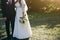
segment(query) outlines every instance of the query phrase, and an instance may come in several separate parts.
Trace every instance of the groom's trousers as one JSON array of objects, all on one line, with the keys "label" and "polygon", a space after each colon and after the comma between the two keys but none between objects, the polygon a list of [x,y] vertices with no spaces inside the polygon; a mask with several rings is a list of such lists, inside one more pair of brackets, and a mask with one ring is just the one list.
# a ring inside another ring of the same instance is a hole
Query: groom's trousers
[{"label": "groom's trousers", "polygon": [[11,22],[12,34],[13,37],[14,25],[15,18],[14,17],[10,17],[6,19],[8,20],[5,21],[6,29],[7,37],[10,37],[10,24]]}]

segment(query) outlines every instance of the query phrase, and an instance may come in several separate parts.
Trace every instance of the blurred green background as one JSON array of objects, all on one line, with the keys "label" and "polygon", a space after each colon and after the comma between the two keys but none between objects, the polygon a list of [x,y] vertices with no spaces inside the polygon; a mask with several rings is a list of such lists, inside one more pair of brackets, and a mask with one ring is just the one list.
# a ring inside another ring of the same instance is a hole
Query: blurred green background
[{"label": "blurred green background", "polygon": [[[32,37],[30,38],[30,40],[60,40],[60,0],[26,0],[26,2],[29,9],[28,9],[28,12],[27,13],[28,13],[29,20],[32,28],[33,34]],[[6,40],[6,30],[5,30],[5,21],[2,20],[0,20],[0,39],[3,39]],[[0,9],[0,18],[2,18],[2,13],[1,13],[1,9]],[[0,4],[1,4],[1,0],[0,0]],[[17,39],[14,39],[14,40],[17,40]],[[1,5],[0,5],[1,6]],[[11,27],[10,28],[11,28]]]}]

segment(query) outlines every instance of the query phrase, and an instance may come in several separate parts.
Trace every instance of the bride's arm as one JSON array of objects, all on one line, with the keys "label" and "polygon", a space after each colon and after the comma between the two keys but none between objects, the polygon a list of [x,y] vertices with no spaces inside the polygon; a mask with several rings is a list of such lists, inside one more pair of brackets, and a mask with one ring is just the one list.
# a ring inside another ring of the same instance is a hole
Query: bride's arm
[{"label": "bride's arm", "polygon": [[26,15],[25,13],[28,9],[27,5],[25,1],[26,0],[21,0],[22,5],[23,17],[27,16]]},{"label": "bride's arm", "polygon": [[28,9],[27,5],[25,1],[26,0],[21,0],[22,5],[22,9],[23,11],[27,11]]}]

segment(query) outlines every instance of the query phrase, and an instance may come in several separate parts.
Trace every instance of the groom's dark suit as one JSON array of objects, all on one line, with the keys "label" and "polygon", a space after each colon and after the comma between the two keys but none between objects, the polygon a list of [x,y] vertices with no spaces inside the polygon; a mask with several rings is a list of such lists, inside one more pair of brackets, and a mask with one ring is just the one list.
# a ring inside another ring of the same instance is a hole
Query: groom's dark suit
[{"label": "groom's dark suit", "polygon": [[6,17],[7,19],[5,22],[6,28],[7,36],[10,37],[10,30],[9,25],[10,27],[10,23],[11,21],[12,33],[13,34],[14,27],[15,15],[15,11],[14,0],[12,0],[12,4],[10,4],[9,5],[8,0],[1,0],[1,6],[3,17]]}]

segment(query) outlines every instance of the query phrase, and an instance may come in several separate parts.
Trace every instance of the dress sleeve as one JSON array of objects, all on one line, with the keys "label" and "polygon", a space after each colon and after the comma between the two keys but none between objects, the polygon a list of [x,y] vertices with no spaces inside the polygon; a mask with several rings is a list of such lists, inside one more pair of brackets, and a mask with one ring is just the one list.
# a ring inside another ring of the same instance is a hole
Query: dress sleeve
[{"label": "dress sleeve", "polygon": [[26,4],[25,0],[21,0],[22,6],[22,11],[25,12],[28,10],[27,4]]}]

